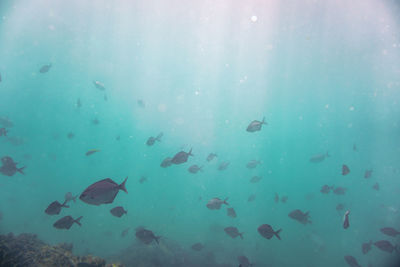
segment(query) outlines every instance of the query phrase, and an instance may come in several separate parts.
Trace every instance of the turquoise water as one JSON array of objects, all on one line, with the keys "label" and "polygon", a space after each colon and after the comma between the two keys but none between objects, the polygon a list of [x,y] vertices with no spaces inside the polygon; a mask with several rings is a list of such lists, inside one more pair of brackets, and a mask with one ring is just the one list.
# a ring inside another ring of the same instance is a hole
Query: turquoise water
[{"label": "turquoise water", "polygon": [[[121,253],[144,246],[156,254],[167,250],[174,255],[177,246],[184,250],[184,255],[201,263],[213,253],[216,263],[238,266],[237,256],[245,255],[258,266],[347,266],[344,255],[353,255],[361,266],[385,266],[399,254],[381,251],[375,246],[364,256],[360,244],[370,241],[387,240],[396,245],[400,239],[380,233],[381,227],[393,227],[399,230],[399,157],[400,43],[399,6],[396,1],[284,1],[73,1],[4,1],[0,1],[0,116],[13,122],[6,137],[0,136],[1,157],[10,156],[24,169],[25,175],[18,173],[11,177],[0,175],[0,233],[34,233],[50,244],[65,242],[73,243],[76,254],[92,254],[109,259],[122,259]],[[120,191],[112,204],[93,206],[78,200],[53,217],[43,211],[54,201],[63,202],[67,191],[79,196],[90,184],[109,177],[119,185],[127,175],[127,194]],[[192,147],[194,156],[184,164],[161,168],[161,160],[182,150],[188,152]],[[143,226],[161,236],[160,244],[143,245],[134,235],[137,226]],[[236,218],[227,217],[225,204],[220,210],[209,210],[205,204],[214,197],[226,198],[237,214]],[[66,215],[83,216],[81,228],[75,224],[68,231],[53,228],[54,222]],[[261,224],[270,224],[274,230],[281,229],[281,240],[264,238],[256,231]],[[295,209],[309,212],[312,224],[303,225],[287,216]],[[348,188],[344,195],[322,194],[319,189],[325,184]],[[261,131],[250,133],[245,130],[252,120],[261,120],[264,116],[268,125],[263,125]],[[228,237],[223,228],[235,225],[243,234],[244,239]],[[120,218],[113,217],[109,210],[116,206],[122,206],[129,212]],[[329,151],[330,156],[320,163],[310,163],[310,157]],[[193,164],[202,165],[204,171],[193,175],[186,170]],[[350,211],[350,228],[343,229],[342,218],[346,210]],[[164,133],[161,142],[147,147],[146,140]],[[254,170],[245,167],[252,159],[262,161]],[[198,241],[205,246],[199,253],[190,248]],[[289,197],[286,203],[274,201],[275,194]],[[102,91],[93,86],[93,80],[103,83],[106,89]],[[350,167],[350,173],[344,177],[341,172],[343,163]],[[219,164],[225,161],[231,162],[226,170],[218,171]],[[157,265],[149,262],[142,266],[178,266],[167,262]],[[263,176],[259,183],[249,183],[253,175]],[[208,163],[206,158],[211,151],[219,156]],[[53,64],[48,72],[40,73],[41,66]],[[373,169],[372,177],[364,179],[364,171]],[[90,149],[101,150],[90,156],[84,155]],[[121,232],[130,226],[127,237],[121,237]],[[252,203],[247,200],[252,193],[257,197]],[[344,204],[344,210],[336,211],[338,203]],[[147,176],[147,181],[139,183],[141,176]],[[377,182],[380,190],[372,189]]]}]

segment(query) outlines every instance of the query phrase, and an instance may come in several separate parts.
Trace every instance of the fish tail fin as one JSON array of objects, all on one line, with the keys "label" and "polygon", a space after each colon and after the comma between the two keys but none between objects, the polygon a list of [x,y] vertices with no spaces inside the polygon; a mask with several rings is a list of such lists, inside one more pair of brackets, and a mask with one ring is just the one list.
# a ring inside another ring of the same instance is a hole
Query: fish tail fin
[{"label": "fish tail fin", "polygon": [[162,131],[156,138],[157,141],[161,142],[161,139],[163,135]]},{"label": "fish tail fin", "polygon": [[161,236],[155,236],[155,240],[157,243],[158,245],[159,243],[159,239],[160,241]]},{"label": "fish tail fin", "polygon": [[63,204],[61,206],[66,208],[70,208],[68,207],[70,206],[66,205],[67,204],[67,200],[65,200]]},{"label": "fish tail fin", "polygon": [[279,233],[283,230],[281,229],[278,230],[274,233],[276,237],[280,240],[281,240]]},{"label": "fish tail fin", "polygon": [[192,147],[188,153],[189,156],[194,156],[192,153]]},{"label": "fish tail fin", "polygon": [[265,125],[267,125],[267,123],[265,121],[265,116],[264,116],[261,123]]},{"label": "fish tail fin", "polygon": [[326,157],[330,157],[331,155],[330,156],[329,151],[326,152]]},{"label": "fish tail fin", "polygon": [[224,204],[228,205],[230,204],[226,201],[230,198],[227,198],[229,197],[225,198],[223,202]]},{"label": "fish tail fin", "polygon": [[19,168],[16,170],[22,174],[25,174],[23,170],[27,167],[25,165],[24,167]]},{"label": "fish tail fin", "polygon": [[80,220],[84,217],[82,216],[79,217],[75,220],[73,221],[76,223],[80,226],[82,226],[80,222]]},{"label": "fish tail fin", "polygon": [[243,236],[244,232],[240,233],[239,234],[240,237],[243,241]]},{"label": "fish tail fin", "polygon": [[77,195],[74,197],[73,198],[74,203],[76,203],[76,200],[79,195]]},{"label": "fish tail fin", "polygon": [[127,214],[127,210],[124,210],[124,213]]},{"label": "fish tail fin", "polygon": [[124,191],[124,192],[128,193],[126,188],[125,185],[126,182],[128,178],[127,176],[124,181],[119,185],[119,189]]}]

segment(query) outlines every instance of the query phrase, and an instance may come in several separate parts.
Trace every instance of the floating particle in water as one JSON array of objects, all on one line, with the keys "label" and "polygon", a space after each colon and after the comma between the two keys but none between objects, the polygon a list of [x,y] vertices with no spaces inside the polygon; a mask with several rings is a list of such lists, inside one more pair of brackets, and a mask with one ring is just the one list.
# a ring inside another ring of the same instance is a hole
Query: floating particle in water
[{"label": "floating particle in water", "polygon": [[355,107],[354,106],[350,106],[349,109],[349,111],[354,111],[355,109]]},{"label": "floating particle in water", "polygon": [[251,21],[254,22],[256,22],[258,19],[258,17],[254,15],[251,17]]}]

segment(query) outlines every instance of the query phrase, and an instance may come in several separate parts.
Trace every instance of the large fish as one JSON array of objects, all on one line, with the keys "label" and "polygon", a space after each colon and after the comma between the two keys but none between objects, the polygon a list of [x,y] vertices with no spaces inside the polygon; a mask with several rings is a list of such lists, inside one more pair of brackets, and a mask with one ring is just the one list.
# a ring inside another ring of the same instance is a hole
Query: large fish
[{"label": "large fish", "polygon": [[119,207],[116,207],[110,210],[110,212],[113,216],[117,217],[121,217],[122,215],[127,214],[127,211],[125,210],[124,209],[122,206],[117,206]]},{"label": "large fish", "polygon": [[262,121],[255,120],[251,122],[248,126],[246,130],[248,132],[253,132],[260,131],[263,124],[266,125],[268,124],[265,122],[265,118],[264,116]]},{"label": "large fish", "polygon": [[279,234],[281,231],[281,229],[274,231],[272,227],[271,226],[267,224],[264,224],[258,227],[258,231],[260,235],[267,239],[270,239],[275,235],[280,241],[281,239],[279,235]]},{"label": "large fish", "polygon": [[344,256],[344,258],[347,263],[350,267],[361,267],[358,263],[356,259],[352,256],[351,255],[348,255]]},{"label": "large fish", "polygon": [[243,239],[243,233],[240,233],[238,229],[235,227],[232,226],[224,228],[225,233],[230,236],[230,237],[235,238],[238,236],[240,236],[241,239]]},{"label": "large fish", "polygon": [[395,250],[396,250],[396,246],[393,245],[393,244],[386,240],[382,240],[375,242],[374,245],[381,250],[386,252],[391,253]]},{"label": "large fish", "polygon": [[242,267],[250,267],[254,265],[255,264],[250,263],[249,259],[245,256],[243,255],[239,256],[237,258],[240,264],[239,266]]},{"label": "large fish", "polygon": [[54,223],[53,226],[58,229],[65,229],[69,230],[73,223],[79,224],[77,225],[81,226],[80,220],[82,219],[82,216],[81,216],[75,220],[70,216],[65,216]]},{"label": "large fish", "polygon": [[191,148],[189,152],[180,151],[172,158],[171,162],[174,164],[180,164],[185,163],[188,159],[189,156],[193,156],[192,151],[192,149]]},{"label": "large fish", "polygon": [[142,242],[147,245],[151,244],[153,240],[156,241],[157,244],[159,244],[159,238],[160,240],[161,236],[155,236],[155,235],[152,231],[139,227],[136,231],[136,237]]},{"label": "large fish", "polygon": [[112,203],[120,189],[128,193],[125,186],[128,177],[126,177],[124,181],[119,185],[109,178],[104,179],[93,184],[86,188],[79,198],[86,203],[94,205],[98,205]]},{"label": "large fish", "polygon": [[318,154],[313,156],[308,160],[313,163],[317,163],[321,162],[325,160],[325,158],[330,157],[329,153],[327,152],[324,154]]},{"label": "large fish", "polygon": [[25,166],[20,168],[17,168],[17,164],[19,163],[14,162],[12,158],[8,156],[6,156],[1,158],[2,165],[0,168],[0,173],[7,176],[12,176],[17,172],[24,174],[23,170],[25,169]]},{"label": "large fish", "polygon": [[160,165],[162,168],[166,168],[172,165],[172,158],[168,157],[164,159]]}]

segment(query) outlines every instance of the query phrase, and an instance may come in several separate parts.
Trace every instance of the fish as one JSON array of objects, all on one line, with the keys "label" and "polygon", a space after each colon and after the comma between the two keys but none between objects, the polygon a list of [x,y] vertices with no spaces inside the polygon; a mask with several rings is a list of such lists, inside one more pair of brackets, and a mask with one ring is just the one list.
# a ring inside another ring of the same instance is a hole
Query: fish
[{"label": "fish", "polygon": [[364,178],[367,179],[371,177],[372,175],[373,170],[372,169],[370,170],[366,170],[364,174]]},{"label": "fish", "polygon": [[80,98],[78,98],[76,103],[76,107],[79,108],[83,107],[82,106],[82,104]]},{"label": "fish", "polygon": [[80,195],[79,199],[88,204],[94,205],[98,205],[112,203],[120,190],[122,190],[126,193],[128,193],[126,189],[125,184],[128,178],[127,176],[124,181],[119,185],[109,178],[104,179],[94,183],[84,190],[84,192]]},{"label": "fish", "polygon": [[195,164],[196,165],[193,165],[188,168],[188,172],[193,173],[191,174],[195,174],[199,171],[204,171],[202,170],[203,166],[199,166]]},{"label": "fish", "polygon": [[243,239],[243,233],[239,233],[239,230],[235,227],[232,226],[224,228],[225,233],[230,236],[230,237],[235,238],[238,236],[240,236],[241,239]]},{"label": "fish", "polygon": [[379,183],[375,183],[372,188],[377,191],[379,191],[380,188]]},{"label": "fish", "polygon": [[212,198],[211,201],[210,199],[206,205],[207,208],[211,210],[218,210],[220,209],[222,204],[229,205],[228,201],[227,203],[228,198],[226,198],[223,200],[222,200],[219,198]]},{"label": "fish", "polygon": [[228,167],[230,163],[231,162],[221,162],[218,167],[218,169],[219,171],[226,170]]},{"label": "fish", "polygon": [[379,249],[386,252],[391,253],[395,250],[397,250],[397,247],[393,245],[393,244],[386,240],[381,240],[374,243],[374,245]]},{"label": "fish", "polygon": [[143,243],[147,245],[151,244],[153,240],[156,241],[157,244],[159,244],[159,238],[160,240],[161,236],[155,236],[155,234],[151,231],[144,228],[138,228],[136,231],[136,238],[140,240]]},{"label": "fish", "polygon": [[8,130],[5,128],[0,128],[0,136],[7,136]]},{"label": "fish", "polygon": [[310,218],[309,213],[308,211],[304,213],[301,210],[297,209],[290,212],[288,216],[293,219],[305,225],[308,223],[313,223],[308,219]]},{"label": "fish", "polygon": [[248,132],[253,132],[260,131],[262,127],[262,125],[267,125],[267,123],[265,121],[265,117],[263,117],[262,121],[254,120],[249,124],[246,130]]},{"label": "fish", "polygon": [[339,195],[344,195],[346,193],[347,189],[343,187],[339,187],[341,186],[337,187],[333,190],[333,192],[334,194]]},{"label": "fish", "polygon": [[227,216],[234,218],[238,217],[237,216],[235,211],[234,208],[227,208]]},{"label": "fish", "polygon": [[104,85],[105,84],[100,83],[102,82],[97,81],[93,81],[94,86],[98,89],[101,90],[105,90],[106,89]]},{"label": "fish", "polygon": [[66,203],[70,202],[71,200],[75,203],[76,201],[76,197],[77,199],[78,195],[74,196],[73,195],[71,192],[67,192],[65,195],[65,199]]},{"label": "fish", "polygon": [[172,158],[171,163],[176,164],[181,164],[187,162],[189,156],[193,156],[192,151],[192,149],[191,148],[189,152],[180,151]]},{"label": "fish", "polygon": [[260,163],[261,165],[261,161],[256,160],[252,160],[250,161],[246,164],[246,168],[251,169],[253,169],[256,168]]},{"label": "fish", "polygon": [[336,210],[338,211],[342,211],[344,208],[344,204],[339,203],[338,205],[337,203]]},{"label": "fish", "polygon": [[253,176],[250,180],[251,183],[257,183],[263,178],[260,176]]},{"label": "fish", "polygon": [[121,233],[121,237],[125,237],[128,233],[130,229],[131,228],[128,228],[124,229]]},{"label": "fish", "polygon": [[3,127],[8,128],[12,128],[14,125],[12,121],[6,117],[0,117],[0,123]]},{"label": "fish", "polygon": [[385,228],[381,228],[380,231],[384,234],[390,236],[395,237],[400,234],[400,232],[395,229],[391,227],[383,227]]},{"label": "fish", "polygon": [[357,153],[358,149],[356,145],[357,144],[353,144],[353,151],[356,151]]},{"label": "fish", "polygon": [[124,209],[122,206],[118,206],[110,210],[110,212],[113,216],[117,217],[121,217],[122,215],[127,214],[127,211],[125,210]]},{"label": "fish", "polygon": [[151,146],[154,145],[154,144],[156,141],[161,142],[161,139],[163,135],[162,131],[157,137],[149,137],[146,143],[147,146]]},{"label": "fish", "polygon": [[102,151],[98,149],[91,149],[89,150],[84,154],[87,156],[89,156],[93,154]]},{"label": "fish", "polygon": [[256,198],[256,194],[251,194],[248,198],[248,202],[253,202]]},{"label": "fish", "polygon": [[160,165],[162,168],[166,168],[172,165],[172,158],[168,157],[166,158],[162,161]]},{"label": "fish", "polygon": [[350,170],[348,166],[344,164],[342,166],[342,175],[344,176],[350,173]]},{"label": "fish", "polygon": [[200,251],[205,247],[200,243],[196,243],[191,246],[192,250],[199,251]]},{"label": "fish", "polygon": [[271,239],[274,235],[280,240],[281,240],[279,233],[283,230],[281,229],[274,231],[272,227],[268,224],[262,224],[262,225],[258,227],[258,233],[263,237],[267,239]]},{"label": "fish", "polygon": [[275,195],[274,199],[275,203],[278,203],[279,201],[279,196],[276,192]]},{"label": "fish", "polygon": [[347,263],[350,267],[361,267],[358,263],[356,259],[352,256],[351,255],[348,255],[344,256],[344,258]]},{"label": "fish", "polygon": [[246,256],[242,255],[240,256],[238,256],[237,259],[238,260],[240,264],[239,266],[244,267],[250,267],[254,265],[255,264],[251,264],[249,260]]},{"label": "fish", "polygon": [[67,134],[67,138],[69,139],[73,139],[75,136],[75,134],[71,132]]},{"label": "fish", "polygon": [[17,172],[22,173],[20,174],[25,174],[23,170],[26,168],[25,166],[20,168],[17,167],[18,162],[14,162],[14,161],[11,157],[7,156],[5,156],[1,158],[2,165],[0,168],[0,173],[7,176],[12,176]]},{"label": "fish", "polygon": [[288,199],[288,197],[286,196],[282,196],[281,198],[281,202],[284,203],[286,203]]},{"label": "fish", "polygon": [[80,220],[84,217],[82,216],[81,216],[76,219],[74,219],[70,216],[65,216],[54,223],[53,226],[54,227],[58,229],[70,229],[70,228],[73,224],[74,223],[79,224],[77,225],[81,226]]},{"label": "fish", "polygon": [[330,191],[334,189],[334,186],[323,185],[320,190],[321,193],[326,194],[330,193]]},{"label": "fish", "polygon": [[61,205],[58,201],[54,201],[46,208],[45,213],[49,215],[58,215],[63,207],[68,208],[69,208],[69,206],[65,204],[68,202],[66,201],[62,204]]},{"label": "fish", "polygon": [[147,182],[147,176],[142,176],[139,181],[140,184],[141,182],[141,184],[145,182],[146,180]]},{"label": "fish", "polygon": [[96,118],[91,121],[93,125],[97,125],[101,122]]},{"label": "fish", "polygon": [[328,157],[330,157],[330,156],[329,152],[327,152],[323,154],[317,154],[312,156],[309,160],[311,163],[319,163],[323,161]]},{"label": "fish", "polygon": [[362,246],[362,252],[364,255],[368,253],[371,249],[372,243],[372,241],[367,242],[369,243],[363,243]]},{"label": "fish", "polygon": [[347,210],[344,215],[343,220],[343,228],[346,229],[350,226],[349,221],[349,216],[350,212],[351,211]]},{"label": "fish", "polygon": [[217,154],[213,153],[210,153],[207,157],[206,159],[208,162],[212,161],[216,156],[217,158]]},{"label": "fish", "polygon": [[52,66],[52,64],[47,64],[49,65],[44,65],[40,68],[39,72],[42,73],[47,73],[50,69]]}]

